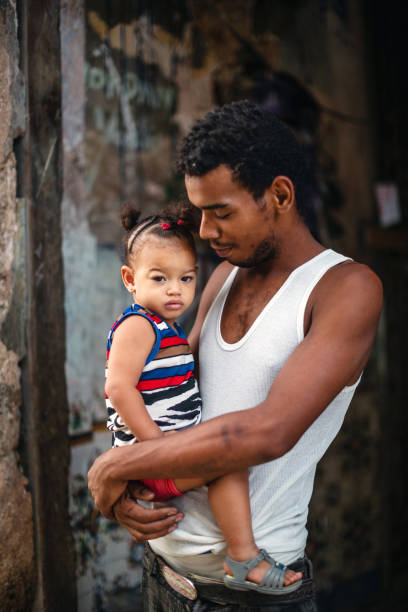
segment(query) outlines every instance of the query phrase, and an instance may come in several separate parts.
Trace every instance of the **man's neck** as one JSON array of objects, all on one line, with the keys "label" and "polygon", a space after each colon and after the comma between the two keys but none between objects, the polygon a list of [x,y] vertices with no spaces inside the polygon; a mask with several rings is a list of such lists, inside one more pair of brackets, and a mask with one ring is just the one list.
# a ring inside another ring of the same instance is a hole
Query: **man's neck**
[{"label": "man's neck", "polygon": [[277,238],[277,251],[274,257],[252,268],[248,269],[250,275],[269,276],[273,276],[286,275],[307,261],[327,249],[315,239],[308,229],[301,221],[294,224],[279,236]]}]

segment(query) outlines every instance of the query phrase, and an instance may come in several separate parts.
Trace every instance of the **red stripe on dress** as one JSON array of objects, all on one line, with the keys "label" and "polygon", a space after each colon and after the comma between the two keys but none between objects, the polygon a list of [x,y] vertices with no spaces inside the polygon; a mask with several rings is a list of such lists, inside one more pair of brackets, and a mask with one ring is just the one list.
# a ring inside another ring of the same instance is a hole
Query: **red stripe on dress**
[{"label": "red stripe on dress", "polygon": [[158,316],[151,314],[147,312],[146,313],[147,315],[150,319],[159,324],[163,322]]},{"label": "red stripe on dress", "polygon": [[136,387],[139,391],[152,390],[172,386],[176,386],[181,384],[192,376],[194,372],[190,371],[184,375],[175,376],[171,377],[156,379],[139,381]]},{"label": "red stripe on dress", "polygon": [[177,336],[172,337],[164,338],[163,337],[160,344],[160,348],[165,348],[171,346],[183,345],[187,345],[188,343],[187,339],[184,339]]}]

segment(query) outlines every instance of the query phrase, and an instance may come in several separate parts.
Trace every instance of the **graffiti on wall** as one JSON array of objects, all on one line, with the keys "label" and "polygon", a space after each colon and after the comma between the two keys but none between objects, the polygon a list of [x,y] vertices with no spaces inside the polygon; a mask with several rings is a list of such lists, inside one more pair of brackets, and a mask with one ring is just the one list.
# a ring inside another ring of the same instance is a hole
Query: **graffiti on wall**
[{"label": "graffiti on wall", "polygon": [[[86,63],[86,85],[91,99],[103,95],[103,101],[109,101],[111,106],[100,101],[92,104],[88,126],[102,133],[104,141],[117,147],[124,146],[127,150],[136,151],[146,150],[157,146],[162,132],[151,122],[146,120],[148,115],[155,114],[171,116],[176,106],[177,94],[177,89],[175,84],[164,78],[155,70],[151,70],[139,59],[139,71],[144,73],[144,77],[139,76],[136,71],[127,70],[124,74],[120,74],[107,46],[103,44],[93,50],[92,56],[104,56],[105,68]],[[111,104],[117,100],[117,105]]]}]

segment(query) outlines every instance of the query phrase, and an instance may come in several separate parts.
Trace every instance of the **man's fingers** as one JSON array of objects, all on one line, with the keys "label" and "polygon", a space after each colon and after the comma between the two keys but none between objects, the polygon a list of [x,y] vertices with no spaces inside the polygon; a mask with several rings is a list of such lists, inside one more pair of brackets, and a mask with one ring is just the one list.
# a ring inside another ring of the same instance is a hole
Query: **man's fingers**
[{"label": "man's fingers", "polygon": [[145,542],[146,540],[150,540],[165,536],[169,533],[170,533],[176,529],[176,526],[172,527],[174,528],[164,530],[160,532],[156,532],[145,534],[140,533],[136,529],[134,532],[130,529],[129,528],[129,532],[134,540],[140,543],[141,542]]},{"label": "man's fingers", "polygon": [[139,543],[142,543],[148,540],[154,539],[165,536],[173,531],[177,528],[177,524],[162,529],[158,531],[154,530],[152,531],[146,530],[146,532],[142,532],[139,528],[132,525],[128,525],[122,524],[123,527],[125,527],[135,541]]},{"label": "man's fingers", "polygon": [[184,515],[178,511],[177,508],[171,507],[165,507],[167,508],[153,509],[146,509],[146,513],[140,513],[135,514],[131,513],[134,518],[141,523],[149,525],[152,525],[152,523],[159,523],[165,520],[172,522],[179,521]]},{"label": "man's fingers", "polygon": [[152,537],[161,537],[157,534],[162,532],[165,534],[177,527],[179,521],[182,517],[182,514],[179,518],[173,517],[169,517],[164,519],[151,522],[145,524],[139,523],[137,525],[133,525],[133,528],[137,528],[137,529],[146,539],[150,539],[150,534],[156,534]]},{"label": "man's fingers", "polygon": [[139,481],[130,481],[128,484],[128,490],[132,498],[141,500],[150,501],[154,499],[154,493],[142,483]]},{"label": "man's fingers", "polygon": [[115,505],[115,515],[117,520],[126,528],[135,530],[146,536],[151,533],[163,532],[168,533],[172,527],[176,528],[178,523],[183,517],[182,513],[178,513],[175,515],[167,516],[158,520],[141,521],[140,518],[133,517],[128,513],[124,513]]},{"label": "man's fingers", "polygon": [[145,508],[137,503],[137,502],[127,495],[119,500],[115,506],[115,513],[118,517],[119,513],[134,520],[138,523],[142,523],[147,524],[169,518],[179,520],[183,517],[183,514],[178,511],[178,509],[172,506],[166,506],[158,508]]},{"label": "man's fingers", "polygon": [[145,508],[137,503],[133,497],[132,493],[127,490],[121,497],[114,506],[115,519],[129,532],[134,540],[138,542],[143,542],[149,539],[153,539],[164,536],[173,531],[177,528],[178,522],[185,516],[178,509],[172,506],[165,506],[157,508]]},{"label": "man's fingers", "polygon": [[176,529],[179,521],[183,518],[183,514],[172,507],[167,507],[155,509],[146,509],[142,507],[125,493],[114,508],[116,520],[126,529],[136,541],[143,542],[149,539],[153,539],[164,536]]}]

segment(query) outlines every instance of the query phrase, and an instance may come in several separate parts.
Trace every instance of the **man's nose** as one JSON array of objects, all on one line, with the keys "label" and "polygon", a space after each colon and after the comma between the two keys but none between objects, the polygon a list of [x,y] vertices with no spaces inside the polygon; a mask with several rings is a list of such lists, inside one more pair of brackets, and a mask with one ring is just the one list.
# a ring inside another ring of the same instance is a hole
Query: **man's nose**
[{"label": "man's nose", "polygon": [[220,237],[220,233],[216,226],[207,215],[203,211],[200,225],[199,234],[202,239],[216,239]]}]

